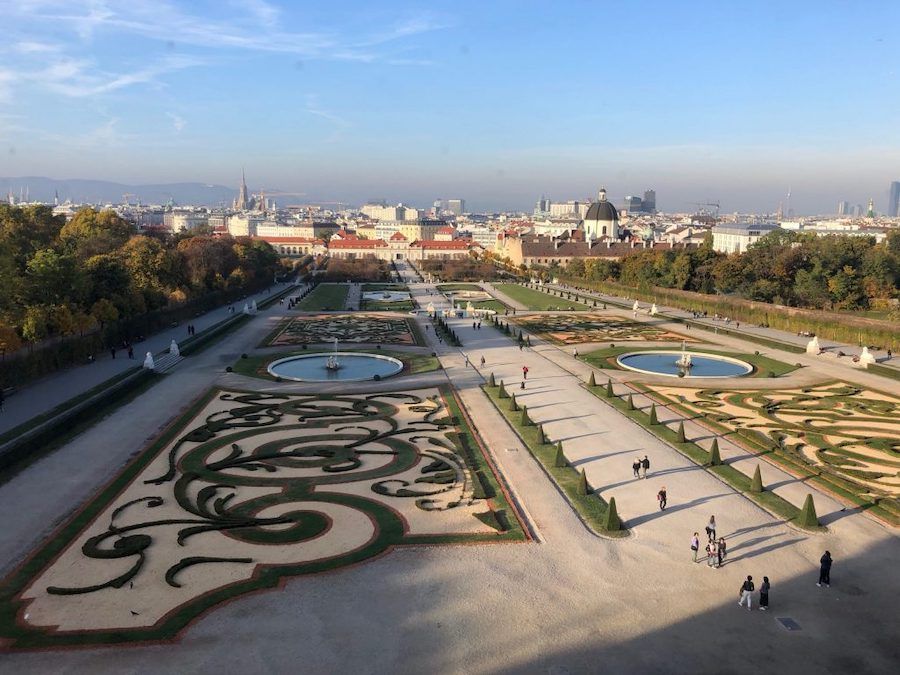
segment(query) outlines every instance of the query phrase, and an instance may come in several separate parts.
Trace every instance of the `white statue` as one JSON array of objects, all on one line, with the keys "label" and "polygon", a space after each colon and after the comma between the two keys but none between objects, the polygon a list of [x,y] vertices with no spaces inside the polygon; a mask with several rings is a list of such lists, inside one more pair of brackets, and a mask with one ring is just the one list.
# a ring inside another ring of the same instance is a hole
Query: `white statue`
[{"label": "white statue", "polygon": [[147,351],[145,359],[143,363],[143,368],[149,370],[155,370],[155,363],[151,352]]},{"label": "white statue", "polygon": [[170,355],[177,357],[180,356],[180,351],[177,342],[173,338],[170,343],[169,350]]},{"label": "white statue", "polygon": [[250,304],[250,313],[252,314],[256,314],[257,312],[257,304],[255,300],[252,300]]},{"label": "white statue", "polygon": [[634,304],[633,305],[633,312],[637,312],[640,308],[640,306],[638,300],[635,300]]},{"label": "white statue", "polygon": [[249,305],[245,302],[242,310],[243,314],[247,315],[251,314]]},{"label": "white statue", "polygon": [[817,355],[820,353],[821,349],[817,336],[814,336],[808,343],[806,347],[806,351],[808,354]]},{"label": "white statue", "polygon": [[876,359],[874,355],[870,353],[868,347],[864,346],[860,355],[859,359],[859,363],[866,366],[870,364],[876,363]]},{"label": "white statue", "polygon": [[650,316],[654,316],[658,313],[658,309],[656,304],[654,302],[650,310]]}]

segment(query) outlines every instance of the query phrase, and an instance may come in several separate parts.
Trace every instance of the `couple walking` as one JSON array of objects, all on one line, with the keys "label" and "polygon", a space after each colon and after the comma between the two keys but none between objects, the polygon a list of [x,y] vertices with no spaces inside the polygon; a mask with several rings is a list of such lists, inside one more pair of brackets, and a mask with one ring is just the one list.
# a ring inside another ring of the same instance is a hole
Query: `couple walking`
[{"label": "couple walking", "polygon": [[[752,576],[748,575],[746,579],[741,586],[739,592],[739,598],[738,606],[741,607],[746,603],[748,611],[752,610],[752,597],[755,587]],[[759,610],[767,610],[769,605],[769,601],[770,583],[768,577],[764,576],[759,591]]]},{"label": "couple walking", "polygon": [[650,462],[646,454],[643,459],[635,458],[632,466],[633,472],[635,478],[646,478],[650,467]]}]

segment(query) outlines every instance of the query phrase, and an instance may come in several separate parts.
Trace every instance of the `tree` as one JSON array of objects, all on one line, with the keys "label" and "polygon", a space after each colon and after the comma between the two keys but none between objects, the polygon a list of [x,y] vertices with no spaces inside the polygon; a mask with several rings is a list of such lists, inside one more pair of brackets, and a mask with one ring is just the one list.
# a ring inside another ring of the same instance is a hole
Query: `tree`
[{"label": "tree", "polygon": [[80,299],[84,286],[84,277],[78,268],[74,257],[49,248],[38,250],[26,265],[27,294],[32,304],[61,304]]},{"label": "tree", "polygon": [[134,227],[111,210],[97,211],[91,208],[85,208],[78,211],[69,222],[64,225],[60,231],[59,236],[60,240],[78,253],[79,257],[86,258],[96,255],[111,252],[122,246],[134,232]]},{"label": "tree", "polygon": [[709,462],[710,466],[714,466],[721,465],[722,463],[720,455],[719,447],[717,438],[714,438],[712,444],[710,451],[710,457]]},{"label": "tree", "polygon": [[609,501],[608,507],[604,518],[603,529],[611,532],[621,530],[621,520],[618,518],[615,497],[611,497]]},{"label": "tree", "polygon": [[24,338],[30,342],[36,342],[45,338],[48,334],[47,317],[47,311],[45,307],[41,306],[32,306],[27,308],[22,324],[22,333]]},{"label": "tree", "polygon": [[562,442],[557,442],[557,450],[555,458],[554,465],[557,468],[561,468],[567,466],[567,461],[565,457],[563,449]]},{"label": "tree", "polygon": [[804,504],[797,518],[797,524],[801,527],[813,529],[820,526],[817,516],[812,494],[807,494]]},{"label": "tree", "polygon": [[111,301],[105,298],[101,298],[95,302],[91,308],[90,315],[97,321],[101,328],[118,320],[119,316],[119,311]]},{"label": "tree", "polygon": [[582,495],[588,495],[590,491],[590,487],[587,480],[585,470],[583,467],[580,471],[579,480],[577,488],[577,494]]},{"label": "tree", "polygon": [[6,324],[0,323],[0,355],[6,355],[19,349],[22,344],[20,339],[14,328]]},{"label": "tree", "polygon": [[761,493],[763,490],[760,467],[757,463],[752,479],[749,491],[753,493]]}]

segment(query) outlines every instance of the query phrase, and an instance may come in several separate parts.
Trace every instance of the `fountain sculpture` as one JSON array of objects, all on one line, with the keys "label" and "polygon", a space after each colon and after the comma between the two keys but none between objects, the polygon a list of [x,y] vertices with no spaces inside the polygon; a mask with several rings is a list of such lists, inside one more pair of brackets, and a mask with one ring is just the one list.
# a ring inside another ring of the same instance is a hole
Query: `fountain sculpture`
[{"label": "fountain sculpture", "polygon": [[689,371],[693,365],[692,360],[691,354],[686,352],[685,342],[683,340],[682,345],[682,352],[680,357],[676,362],[676,364],[680,370]]},{"label": "fountain sculpture", "polygon": [[327,360],[325,364],[325,368],[330,371],[336,371],[340,369],[341,365],[337,359],[338,345],[338,341],[336,337],[334,340],[334,354],[330,355]]}]

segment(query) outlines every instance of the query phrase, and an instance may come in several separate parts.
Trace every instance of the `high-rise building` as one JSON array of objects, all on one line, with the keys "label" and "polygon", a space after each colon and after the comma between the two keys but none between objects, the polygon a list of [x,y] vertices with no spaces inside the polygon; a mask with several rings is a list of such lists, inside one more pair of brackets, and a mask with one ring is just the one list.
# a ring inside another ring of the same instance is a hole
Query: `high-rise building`
[{"label": "high-rise building", "polygon": [[656,195],[655,190],[649,189],[644,191],[642,205],[644,212],[652,214],[656,213]]},{"label": "high-rise building", "polygon": [[445,209],[458,216],[462,215],[465,211],[465,199],[449,199]]},{"label": "high-rise building", "polygon": [[839,202],[838,206],[837,211],[838,216],[847,216],[851,215],[851,209],[850,205],[848,201],[844,200]]},{"label": "high-rise building", "polygon": [[854,215],[857,217],[862,217],[864,212],[863,210],[863,206],[861,204],[857,204],[854,211]]},{"label": "high-rise building", "polygon": [[890,186],[887,214],[888,217],[897,217],[900,213],[900,181],[893,181]]},{"label": "high-rise building", "polygon": [[641,212],[643,210],[642,205],[642,198],[630,195],[625,197],[624,204],[625,209],[627,210],[628,214],[637,213]]}]

